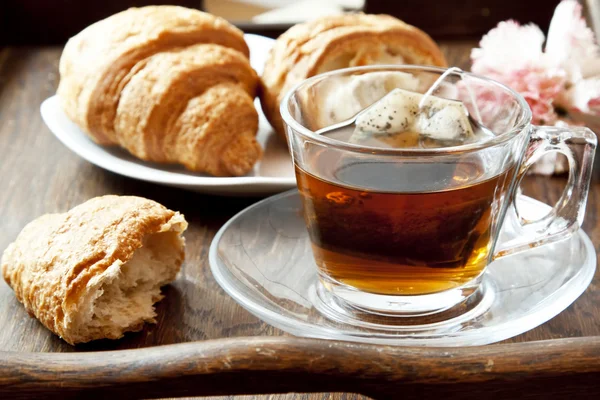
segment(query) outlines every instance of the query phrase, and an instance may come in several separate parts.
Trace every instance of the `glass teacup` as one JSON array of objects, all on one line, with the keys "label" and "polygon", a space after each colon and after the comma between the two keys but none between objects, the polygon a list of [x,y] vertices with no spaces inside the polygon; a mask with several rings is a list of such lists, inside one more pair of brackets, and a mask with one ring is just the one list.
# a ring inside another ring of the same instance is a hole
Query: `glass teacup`
[{"label": "glass teacup", "polygon": [[[423,316],[449,310],[466,302],[479,291],[484,270],[494,259],[567,238],[579,227],[583,220],[597,137],[587,128],[538,127],[531,124],[531,110],[521,96],[500,83],[468,73],[449,73],[437,95],[462,102],[472,117],[476,116],[481,129],[491,134],[484,139],[458,144],[405,143],[381,146],[350,141],[343,131],[320,134],[314,132],[346,120],[378,99],[368,88],[344,90],[343,85],[356,77],[383,76],[382,72],[395,72],[412,75],[410,88],[405,87],[402,79],[371,83],[383,95],[396,88],[425,93],[445,69],[415,66],[371,66],[334,71],[304,81],[285,96],[281,108],[303,204],[304,214],[321,283],[320,296],[333,307],[386,316]],[[519,182],[532,164],[549,152],[559,152],[569,160],[569,178],[562,197],[545,217],[533,221],[519,215],[516,195]],[[519,234],[499,239],[501,226],[511,223]],[[338,88],[338,98],[326,98],[333,88]]]}]

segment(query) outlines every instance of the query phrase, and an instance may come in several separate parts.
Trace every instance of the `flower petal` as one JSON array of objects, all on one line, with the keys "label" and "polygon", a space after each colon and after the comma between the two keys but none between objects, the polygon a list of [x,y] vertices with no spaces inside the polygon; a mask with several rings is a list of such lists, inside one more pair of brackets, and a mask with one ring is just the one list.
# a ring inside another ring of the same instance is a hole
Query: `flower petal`
[{"label": "flower petal", "polygon": [[569,111],[596,115],[600,115],[600,78],[591,78],[578,81],[557,99],[557,103],[564,107]]},{"label": "flower petal", "polygon": [[582,16],[582,7],[576,0],[563,0],[556,8],[549,29],[545,52],[555,65],[561,65],[571,74],[571,80],[577,80],[583,77],[592,75],[600,72],[596,67],[594,71],[582,71],[581,67],[587,65],[589,61],[599,57],[600,51],[596,43],[594,33],[586,24],[585,20]]},{"label": "flower petal", "polygon": [[533,24],[522,26],[515,21],[510,20],[508,21],[500,22],[497,27],[489,31],[481,40],[479,48],[474,48],[471,53],[472,62],[473,60],[472,71],[474,72],[488,75],[488,73],[501,73],[507,69],[519,69],[531,64],[537,64],[542,57],[542,45],[544,41],[544,36],[539,27]]}]

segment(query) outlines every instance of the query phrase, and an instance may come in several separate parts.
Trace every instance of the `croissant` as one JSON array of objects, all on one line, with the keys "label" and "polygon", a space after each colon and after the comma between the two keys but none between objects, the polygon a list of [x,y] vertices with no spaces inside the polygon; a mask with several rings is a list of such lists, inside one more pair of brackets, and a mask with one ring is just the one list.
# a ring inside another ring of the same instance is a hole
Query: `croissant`
[{"label": "croissant", "polygon": [[145,322],[156,322],[153,304],[162,298],[160,287],[174,280],[184,259],[184,240],[181,235],[188,225],[183,216],[153,201],[138,197],[113,195],[94,198],[65,213],[43,215],[27,225],[2,256],[1,267],[4,278],[28,311],[50,330],[71,344],[105,338],[118,339],[126,332],[140,330]]},{"label": "croissant", "polygon": [[219,176],[242,175],[250,171],[263,152],[255,138],[258,127],[258,115],[252,103],[260,80],[248,61],[249,51],[241,31],[222,19],[199,11],[173,6],[151,6],[130,9],[93,24],[68,41],[60,60],[60,79],[58,95],[66,115],[100,145],[119,145],[140,159],[156,162],[181,164],[191,170]]},{"label": "croissant", "polygon": [[441,66],[447,65],[444,55],[436,44],[426,33],[391,16],[385,15],[348,14],[336,16],[329,16],[293,26],[277,39],[266,62],[262,78],[261,104],[267,118],[276,131],[285,138],[283,122],[279,112],[280,102],[287,91],[306,78],[325,72],[348,67],[379,64],[419,64]]}]

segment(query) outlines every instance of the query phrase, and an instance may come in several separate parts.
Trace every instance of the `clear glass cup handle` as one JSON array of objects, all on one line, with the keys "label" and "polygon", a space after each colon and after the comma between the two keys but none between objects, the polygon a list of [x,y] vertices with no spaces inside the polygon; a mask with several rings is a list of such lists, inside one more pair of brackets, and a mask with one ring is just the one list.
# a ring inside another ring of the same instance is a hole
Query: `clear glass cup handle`
[{"label": "clear glass cup handle", "polygon": [[[567,238],[580,227],[583,222],[597,142],[596,136],[590,129],[581,127],[571,127],[567,128],[543,126],[541,127],[533,126],[528,147],[516,179],[517,188],[529,168],[544,155],[553,152],[558,152],[567,157],[569,169],[569,177],[565,188],[560,198],[548,214],[538,220],[529,220],[520,215],[517,204],[518,190],[514,189],[509,207],[513,208],[517,221],[504,221],[503,227],[512,222],[514,234],[512,238],[505,239],[501,237],[495,248],[494,259],[526,250],[545,244],[554,242]],[[507,213],[506,220],[510,217]]]}]

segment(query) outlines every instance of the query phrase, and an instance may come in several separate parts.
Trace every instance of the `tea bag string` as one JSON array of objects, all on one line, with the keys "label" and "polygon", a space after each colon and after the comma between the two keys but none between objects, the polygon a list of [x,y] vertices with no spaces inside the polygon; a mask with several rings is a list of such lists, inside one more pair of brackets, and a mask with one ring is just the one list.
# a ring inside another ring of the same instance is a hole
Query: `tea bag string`
[{"label": "tea bag string", "polygon": [[473,91],[465,78],[465,75],[463,70],[457,67],[451,67],[441,74],[438,78],[430,87],[425,93],[421,99],[418,106],[420,111],[428,98],[440,87],[443,82],[449,75],[454,74],[459,75],[461,79],[464,83],[465,88],[466,88],[471,102],[473,106],[473,111],[478,122],[482,125],[482,120],[478,108]]}]

